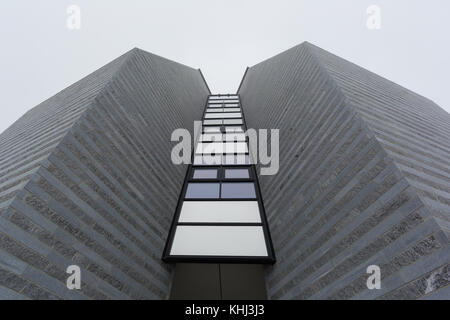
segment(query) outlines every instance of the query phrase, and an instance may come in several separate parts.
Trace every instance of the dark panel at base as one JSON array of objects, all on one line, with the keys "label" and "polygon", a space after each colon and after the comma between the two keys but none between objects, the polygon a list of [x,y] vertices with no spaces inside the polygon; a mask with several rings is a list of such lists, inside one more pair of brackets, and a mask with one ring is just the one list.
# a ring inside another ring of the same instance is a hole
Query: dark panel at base
[{"label": "dark panel at base", "polygon": [[266,300],[267,296],[265,282],[264,269],[264,265],[244,264],[220,264],[222,291],[222,300]]},{"label": "dark panel at base", "polygon": [[175,270],[170,299],[175,300],[266,300],[267,296],[265,284],[264,269],[263,265],[245,264],[234,264],[184,263],[177,263]]},{"label": "dark panel at base", "polygon": [[184,263],[176,264],[170,298],[170,299],[175,300],[217,300],[221,299],[220,281],[219,264],[206,264]]}]

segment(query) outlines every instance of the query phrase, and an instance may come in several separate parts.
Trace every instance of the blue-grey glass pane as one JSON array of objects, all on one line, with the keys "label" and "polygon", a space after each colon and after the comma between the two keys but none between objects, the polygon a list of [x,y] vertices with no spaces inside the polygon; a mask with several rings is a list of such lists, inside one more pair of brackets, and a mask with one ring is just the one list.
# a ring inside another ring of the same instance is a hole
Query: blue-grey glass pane
[{"label": "blue-grey glass pane", "polygon": [[219,198],[219,183],[189,183],[187,188],[186,195],[186,199],[190,199],[211,198]]},{"label": "blue-grey glass pane", "polygon": [[253,183],[223,183],[222,186],[222,190],[221,197],[224,198],[256,198],[255,188]]},{"label": "blue-grey glass pane", "polygon": [[217,177],[217,169],[195,169],[193,177],[195,179],[216,179]]},{"label": "blue-grey glass pane", "polygon": [[225,172],[225,178],[228,179],[247,179],[250,177],[249,174],[249,170],[247,169],[226,169]]}]

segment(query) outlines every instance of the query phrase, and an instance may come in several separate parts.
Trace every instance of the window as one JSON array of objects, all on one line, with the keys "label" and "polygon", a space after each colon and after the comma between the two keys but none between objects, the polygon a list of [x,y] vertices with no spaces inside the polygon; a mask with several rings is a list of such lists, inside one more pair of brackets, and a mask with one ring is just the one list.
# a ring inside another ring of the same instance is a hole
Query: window
[{"label": "window", "polygon": [[189,183],[187,187],[186,195],[185,197],[186,199],[219,198],[219,194],[220,184],[218,183]]},{"label": "window", "polygon": [[222,120],[204,120],[203,123],[205,125],[220,125],[222,124]]},{"label": "window", "polygon": [[246,135],[242,109],[237,95],[223,96],[210,96],[203,117],[202,133],[196,136],[193,164],[189,166],[183,191],[180,196],[170,233],[164,251],[163,260],[167,262],[185,262],[246,263],[250,262],[266,264],[275,261],[259,187],[250,159],[248,139]]},{"label": "window", "polygon": [[222,163],[222,156],[220,155],[196,155],[194,158],[194,165],[221,165]]},{"label": "window", "polygon": [[224,135],[225,141],[245,141],[246,139],[246,138],[245,134],[241,133],[228,133]]},{"label": "window", "polygon": [[208,113],[205,115],[205,119],[213,119],[230,118],[240,118],[241,116],[241,114],[239,113]]},{"label": "window", "polygon": [[241,112],[241,109],[239,108],[226,108],[225,107],[224,112]]},{"label": "window", "polygon": [[242,119],[225,119],[223,123],[226,125],[228,124],[233,125],[242,125],[243,123]]},{"label": "window", "polygon": [[202,223],[260,223],[261,221],[260,213],[257,201],[185,201],[182,206],[179,222],[184,223],[191,223],[193,222]]},{"label": "window", "polygon": [[224,144],[221,142],[213,142],[211,143],[199,143],[197,146],[196,153],[199,154],[222,154],[224,151]]},{"label": "window", "polygon": [[215,112],[224,112],[223,110],[225,109],[221,108],[209,108],[205,111],[208,113]]},{"label": "window", "polygon": [[248,155],[240,154],[238,155],[226,155],[223,157],[223,161],[222,161],[224,165],[249,165],[250,163]]},{"label": "window", "polygon": [[233,126],[227,126],[229,127],[225,127],[225,132],[243,132],[243,131],[242,127],[238,126],[239,127]]},{"label": "window", "polygon": [[224,183],[222,184],[221,197],[225,199],[230,198],[237,198],[235,199],[242,198],[256,198],[256,194],[254,184],[252,183],[242,183],[238,182],[240,183]]},{"label": "window", "polygon": [[204,127],[203,130],[206,133],[221,132],[221,128],[219,127]]},{"label": "window", "polygon": [[225,179],[249,179],[250,177],[249,170],[247,169],[225,169]]},{"label": "window", "polygon": [[194,171],[193,178],[196,179],[217,179],[218,170],[216,169],[195,169]]},{"label": "window", "polygon": [[171,255],[192,255],[215,256],[268,256],[263,230],[261,226],[178,226],[176,229],[171,251]]},{"label": "window", "polygon": [[231,154],[232,153],[244,153],[248,152],[247,143],[243,142],[229,142],[224,144],[225,149],[225,153]]},{"label": "window", "polygon": [[200,137],[199,141],[210,142],[214,141],[218,142],[221,142],[222,140],[222,134],[202,134]]}]

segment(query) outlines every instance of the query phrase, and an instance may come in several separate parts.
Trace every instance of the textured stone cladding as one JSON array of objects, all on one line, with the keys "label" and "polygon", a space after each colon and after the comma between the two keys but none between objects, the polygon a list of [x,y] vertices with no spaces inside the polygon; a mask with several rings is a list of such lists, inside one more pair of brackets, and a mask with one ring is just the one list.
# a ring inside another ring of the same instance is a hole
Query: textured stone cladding
[{"label": "textured stone cladding", "polygon": [[[170,154],[173,144],[170,140],[172,131],[177,128],[193,129],[193,121],[201,117],[205,100],[209,92],[199,71],[134,48],[128,53],[66,89],[27,113],[0,136],[0,299],[164,299],[168,297],[171,281],[171,268],[161,262],[161,255],[179,193],[184,179],[185,167],[172,165]],[[68,290],[66,286],[66,267],[77,264],[81,269],[81,290]]]},{"label": "textured stone cladding", "polygon": [[[278,263],[267,269],[267,286],[270,299],[450,299],[450,255],[449,251],[450,195],[450,115],[432,102],[410,91],[308,43],[304,43],[248,69],[239,91],[241,96],[248,126],[254,128],[280,128],[280,172],[276,175],[259,177]],[[368,290],[366,283],[368,276],[365,269],[370,265],[378,265],[381,269],[381,290]]]}]

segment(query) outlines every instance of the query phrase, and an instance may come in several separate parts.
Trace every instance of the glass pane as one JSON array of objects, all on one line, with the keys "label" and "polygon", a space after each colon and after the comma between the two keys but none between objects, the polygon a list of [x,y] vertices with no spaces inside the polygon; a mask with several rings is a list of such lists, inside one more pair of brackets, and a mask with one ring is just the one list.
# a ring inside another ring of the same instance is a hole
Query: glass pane
[{"label": "glass pane", "polygon": [[217,179],[217,169],[195,169],[194,171],[193,178],[196,179]]},{"label": "glass pane", "polygon": [[244,153],[248,152],[247,143],[245,142],[238,142],[232,143],[234,142],[224,143],[225,149],[225,153],[231,154],[229,153]]},{"label": "glass pane", "polygon": [[220,155],[216,155],[214,156],[210,155],[206,155],[200,156],[202,155],[196,155],[194,158],[194,165],[221,165],[222,161],[222,156]]},{"label": "glass pane", "polygon": [[252,183],[224,183],[222,184],[222,188],[221,197],[224,198],[256,198],[256,194],[254,184]]},{"label": "glass pane", "polygon": [[224,109],[222,108],[209,108],[205,111],[208,113],[215,112],[224,112]]},{"label": "glass pane", "polygon": [[239,107],[239,104],[237,103],[232,103],[230,104],[225,104],[225,106],[223,107],[228,108],[232,108]]},{"label": "glass pane", "polygon": [[238,99],[238,96],[234,95],[218,95],[214,96],[210,96],[209,98],[210,100],[227,99]]},{"label": "glass pane", "polygon": [[204,127],[203,130],[205,132],[221,132],[221,128],[219,127]]},{"label": "glass pane", "polygon": [[225,169],[225,178],[228,179],[248,179],[250,178],[249,171],[248,169]]},{"label": "glass pane", "polygon": [[230,124],[232,125],[243,124],[243,123],[242,119],[226,119],[225,121],[224,119],[224,124]]},{"label": "glass pane", "polygon": [[241,116],[241,114],[239,113],[206,113],[205,115],[205,119],[213,119],[230,118],[240,118]]},{"label": "glass pane", "polygon": [[222,120],[204,120],[203,123],[205,125],[220,125],[222,124]]},{"label": "glass pane", "polygon": [[243,131],[242,127],[238,126],[239,127],[233,126],[228,126],[230,127],[226,127],[225,130],[227,132],[243,132]]},{"label": "glass pane", "polygon": [[224,146],[222,142],[213,142],[211,143],[199,143],[197,146],[196,153],[199,154],[222,154],[224,151]]},{"label": "glass pane", "polygon": [[219,190],[220,186],[219,183],[189,183],[187,189],[185,198],[188,199],[213,198],[219,198]]},{"label": "glass pane", "polygon": [[236,113],[229,112],[225,113],[221,116],[224,118],[240,118],[242,117],[241,113]]},{"label": "glass pane", "polygon": [[182,209],[180,215],[179,222],[209,222],[222,223],[227,222],[234,223],[232,222],[241,223],[259,223],[261,222],[258,204],[258,201],[185,201],[182,206]]},{"label": "glass pane", "polygon": [[225,107],[224,112],[239,112],[242,110],[239,108],[226,108]]},{"label": "glass pane", "polygon": [[176,230],[171,250],[171,255],[180,255],[233,256],[267,256],[267,250],[263,230],[261,226],[178,226]]},{"label": "glass pane", "polygon": [[246,138],[245,134],[241,133],[228,133],[224,135],[225,142],[226,141],[245,141]]},{"label": "glass pane", "polygon": [[222,140],[222,134],[202,134],[200,137],[200,141],[216,141],[221,142]]},{"label": "glass pane", "polygon": [[249,165],[250,163],[248,155],[240,154],[238,155],[225,155],[223,159],[223,164],[226,165]]},{"label": "glass pane", "polygon": [[238,100],[234,100],[233,98],[233,100],[229,99],[225,100],[223,100],[223,103],[226,104],[235,104],[239,102]]}]

